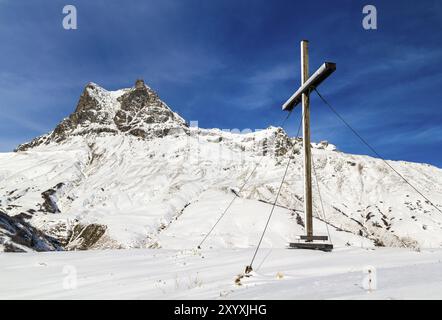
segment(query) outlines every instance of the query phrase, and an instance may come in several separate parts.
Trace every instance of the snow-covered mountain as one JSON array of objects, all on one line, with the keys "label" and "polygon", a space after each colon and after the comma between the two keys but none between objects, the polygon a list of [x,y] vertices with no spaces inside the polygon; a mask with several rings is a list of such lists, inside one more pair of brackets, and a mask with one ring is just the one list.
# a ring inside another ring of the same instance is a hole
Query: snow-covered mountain
[{"label": "snow-covered mountain", "polygon": [[[288,137],[283,129],[273,127],[260,131],[240,134],[220,130],[191,127],[162,101],[154,91],[138,80],[133,88],[108,91],[93,83],[88,84],[82,93],[75,111],[51,132],[19,146],[15,152],[0,154],[0,251],[58,250],[114,248],[195,248],[235,195],[239,198],[205,243],[206,247],[248,247],[256,245],[265,223],[289,157],[293,159],[274,215],[263,243],[266,247],[283,247],[297,235],[303,233],[302,140]],[[334,245],[413,247],[442,247],[442,215],[423,199],[379,159],[339,152],[333,145],[323,142],[313,145],[313,157],[326,214],[322,216],[317,188],[314,188],[315,229],[320,233],[326,233],[324,219],[328,223]],[[442,210],[442,170],[426,164],[390,161],[393,167],[422,190]],[[251,173],[257,162],[261,162],[249,182],[240,193],[239,188]]]}]

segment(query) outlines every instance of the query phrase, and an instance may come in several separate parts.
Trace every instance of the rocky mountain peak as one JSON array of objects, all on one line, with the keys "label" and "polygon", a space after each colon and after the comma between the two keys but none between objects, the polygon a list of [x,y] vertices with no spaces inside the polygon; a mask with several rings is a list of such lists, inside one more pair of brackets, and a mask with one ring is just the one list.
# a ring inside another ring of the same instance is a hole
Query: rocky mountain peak
[{"label": "rocky mountain peak", "polygon": [[145,86],[144,80],[142,79],[137,79],[135,83],[135,89],[143,89]]},{"label": "rocky mountain peak", "polygon": [[137,79],[134,87],[113,91],[109,91],[92,82],[86,85],[80,97],[74,112],[60,122],[52,132],[36,138],[30,142],[19,146],[15,151],[23,151],[36,146],[53,142],[61,142],[72,136],[103,133],[116,134],[122,133],[136,136],[146,139],[152,137],[161,137],[168,134],[187,132],[187,126],[183,118],[169,108],[159,97],[156,92],[147,86],[142,79]]},{"label": "rocky mountain peak", "polygon": [[120,106],[115,115],[113,121],[120,131],[131,133],[135,135],[145,136],[149,133],[145,129],[149,127],[158,127],[155,129],[160,129],[160,126],[154,126],[157,125],[164,124],[167,128],[171,127],[167,124],[175,123],[181,126],[185,124],[184,120],[175,113],[170,110],[165,103],[161,101],[156,93],[145,85],[143,80],[137,80],[134,87],[117,98]]}]

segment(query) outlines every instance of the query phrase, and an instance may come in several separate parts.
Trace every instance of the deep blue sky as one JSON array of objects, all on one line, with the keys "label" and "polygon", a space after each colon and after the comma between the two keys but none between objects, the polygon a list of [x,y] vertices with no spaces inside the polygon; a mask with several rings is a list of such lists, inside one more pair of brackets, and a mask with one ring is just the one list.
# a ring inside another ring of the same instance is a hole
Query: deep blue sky
[{"label": "deep blue sky", "polygon": [[[322,1],[198,0],[124,1],[30,1],[0,0],[0,151],[10,151],[18,144],[51,130],[63,118],[73,111],[85,84],[92,80],[108,90],[132,86],[136,78],[142,77],[166,103],[188,120],[198,120],[201,127],[256,129],[279,124],[285,115],[279,108],[299,85],[299,40],[310,40],[310,67],[313,72],[324,60],[337,62],[337,70],[319,90],[349,122],[386,158],[431,163],[442,168],[442,1],[360,1],[350,0]],[[365,154],[370,153],[316,97],[312,95],[312,140],[328,140],[346,152]],[[373,3],[378,9],[378,31],[367,31],[362,28],[362,6]],[[72,3],[78,8],[78,30],[62,29],[62,7]],[[300,109],[296,109],[287,130],[292,136],[296,131]]]}]

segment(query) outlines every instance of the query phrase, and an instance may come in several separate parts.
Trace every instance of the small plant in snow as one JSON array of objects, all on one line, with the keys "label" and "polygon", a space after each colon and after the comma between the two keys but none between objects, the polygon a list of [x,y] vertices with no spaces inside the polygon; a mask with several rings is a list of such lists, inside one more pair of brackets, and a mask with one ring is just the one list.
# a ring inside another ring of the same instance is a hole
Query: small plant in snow
[{"label": "small plant in snow", "polygon": [[198,273],[197,271],[195,278],[192,278],[191,274],[189,277],[189,280],[188,289],[196,288],[198,287],[202,287],[203,283],[203,282],[199,277]]}]

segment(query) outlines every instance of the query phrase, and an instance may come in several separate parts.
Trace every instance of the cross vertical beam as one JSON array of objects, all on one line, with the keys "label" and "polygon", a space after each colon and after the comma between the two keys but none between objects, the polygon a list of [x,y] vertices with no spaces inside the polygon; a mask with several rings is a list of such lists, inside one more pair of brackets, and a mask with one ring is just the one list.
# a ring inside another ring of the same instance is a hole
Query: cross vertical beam
[{"label": "cross vertical beam", "polygon": [[302,103],[303,144],[304,159],[304,201],[305,227],[306,235],[297,237],[298,241],[289,243],[289,248],[300,249],[311,249],[327,251],[331,251],[334,246],[330,243],[319,243],[315,240],[328,241],[328,236],[313,235],[313,215],[312,186],[312,161],[311,152],[310,129],[310,92],[317,87],[336,70],[336,64],[332,62],[325,62],[309,77],[309,67],[308,44],[308,40],[302,40],[301,45],[301,85],[283,105],[281,110],[292,111],[298,104]]},{"label": "cross vertical beam", "polygon": [[[307,242],[313,241],[313,225],[312,202],[312,186],[311,163],[310,125],[310,103],[309,91],[302,94],[302,104],[303,126],[303,139],[304,161],[304,207],[306,227]],[[309,68],[308,45],[308,41],[304,39],[301,43],[301,85],[305,83],[309,78]]]}]

